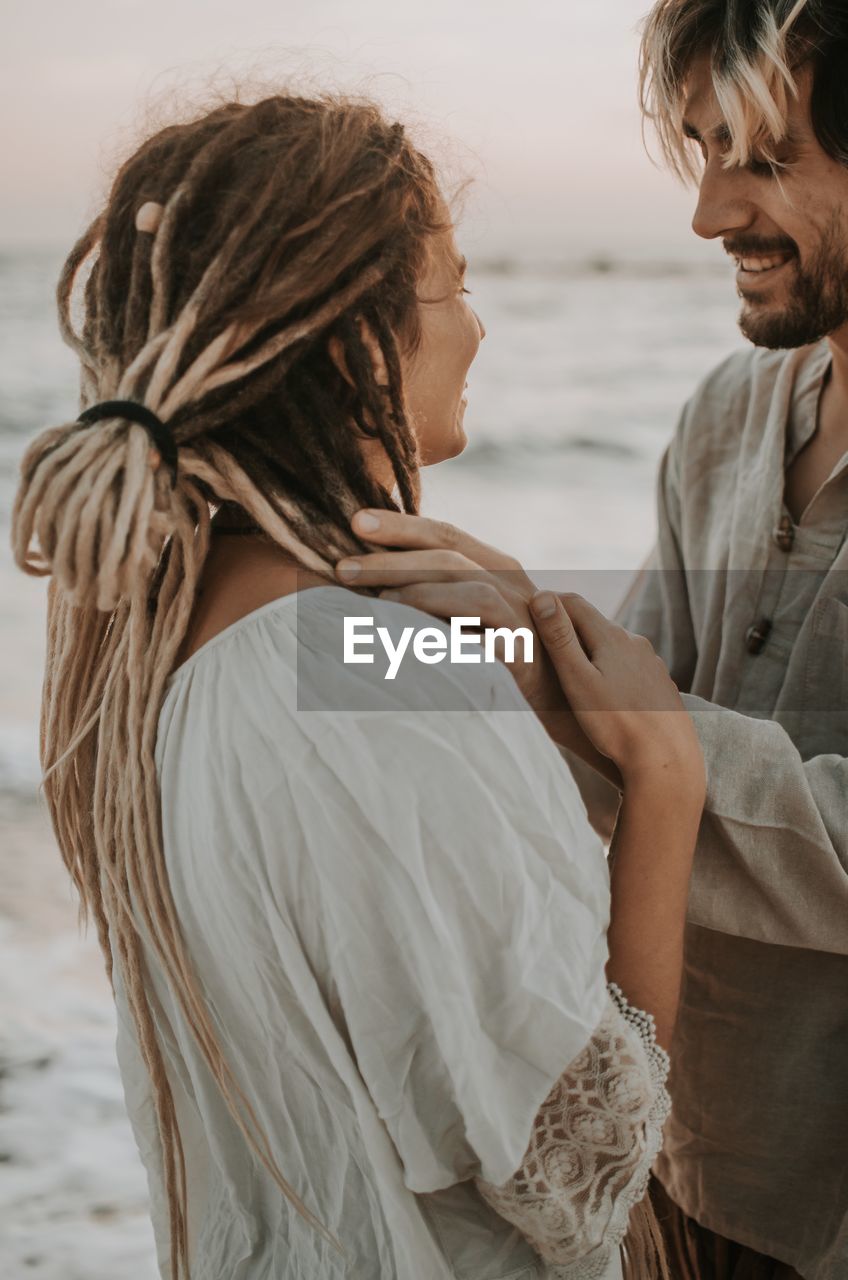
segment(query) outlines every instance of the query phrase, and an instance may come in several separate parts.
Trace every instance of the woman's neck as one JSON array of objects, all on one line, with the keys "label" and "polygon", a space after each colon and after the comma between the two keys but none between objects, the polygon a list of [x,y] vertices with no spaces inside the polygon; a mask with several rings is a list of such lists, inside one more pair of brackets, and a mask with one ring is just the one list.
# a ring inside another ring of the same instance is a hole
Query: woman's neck
[{"label": "woman's neck", "polygon": [[[326,579],[297,565],[290,556],[261,532],[255,536],[248,532],[243,536],[213,536],[196,594],[190,622],[175,665],[179,666],[224,629],[266,604],[309,586],[326,585]],[[221,524],[220,533],[234,532],[238,527],[234,515],[229,523]],[[217,512],[213,524],[213,535],[218,516]]]}]

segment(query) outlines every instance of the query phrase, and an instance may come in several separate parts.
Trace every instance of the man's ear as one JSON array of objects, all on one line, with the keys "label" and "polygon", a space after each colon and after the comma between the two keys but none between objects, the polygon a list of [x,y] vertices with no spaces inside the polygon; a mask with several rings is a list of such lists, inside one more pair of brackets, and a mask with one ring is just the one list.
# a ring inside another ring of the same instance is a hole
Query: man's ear
[{"label": "man's ear", "polygon": [[[380,345],[364,317],[358,319],[360,337],[371,359],[375,380],[379,386],[387,386],[389,381],[387,368]],[[335,335],[329,339],[328,348],[331,359],[347,382],[353,386],[353,380],[348,365],[344,346],[340,338]]]}]

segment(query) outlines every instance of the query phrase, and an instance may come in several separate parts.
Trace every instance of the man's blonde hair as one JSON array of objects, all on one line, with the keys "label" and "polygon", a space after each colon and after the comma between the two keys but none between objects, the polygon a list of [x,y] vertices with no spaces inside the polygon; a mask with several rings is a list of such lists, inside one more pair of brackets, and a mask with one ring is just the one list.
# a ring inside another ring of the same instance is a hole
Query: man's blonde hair
[{"label": "man's blonde hair", "polygon": [[646,119],[654,123],[664,156],[674,171],[684,179],[696,177],[696,164],[682,125],[686,85],[693,61],[703,56],[709,57],[715,92],[728,139],[724,162],[728,167],[747,164],[754,153],[777,166],[776,149],[787,134],[790,106],[797,93],[797,74],[802,65],[813,64],[814,76],[812,113],[814,129],[824,148],[842,163],[848,164],[848,3],[844,0],[657,0],[645,23],[641,45],[640,78],[641,103]]}]

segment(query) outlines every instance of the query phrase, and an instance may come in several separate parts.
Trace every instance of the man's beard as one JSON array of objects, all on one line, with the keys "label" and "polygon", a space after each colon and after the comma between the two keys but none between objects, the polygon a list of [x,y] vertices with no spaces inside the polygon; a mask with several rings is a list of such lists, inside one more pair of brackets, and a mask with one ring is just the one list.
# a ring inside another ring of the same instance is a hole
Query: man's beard
[{"label": "man's beard", "polygon": [[791,286],[791,298],[781,310],[770,309],[766,295],[748,291],[743,296],[744,305],[739,320],[741,331],[755,345],[772,349],[796,348],[816,342],[848,323],[848,237],[838,213],[823,238],[815,256],[805,269],[797,263],[795,276]]}]

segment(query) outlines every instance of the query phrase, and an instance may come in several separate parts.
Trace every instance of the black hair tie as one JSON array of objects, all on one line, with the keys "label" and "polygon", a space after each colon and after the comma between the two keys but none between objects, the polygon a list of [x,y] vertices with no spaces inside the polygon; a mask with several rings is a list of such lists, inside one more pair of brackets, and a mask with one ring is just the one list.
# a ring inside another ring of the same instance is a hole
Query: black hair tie
[{"label": "black hair tie", "polygon": [[129,400],[110,400],[93,405],[80,414],[77,420],[80,424],[91,425],[104,419],[117,418],[138,424],[144,427],[164,463],[170,471],[172,484],[176,484],[178,450],[170,427],[145,405]]}]

